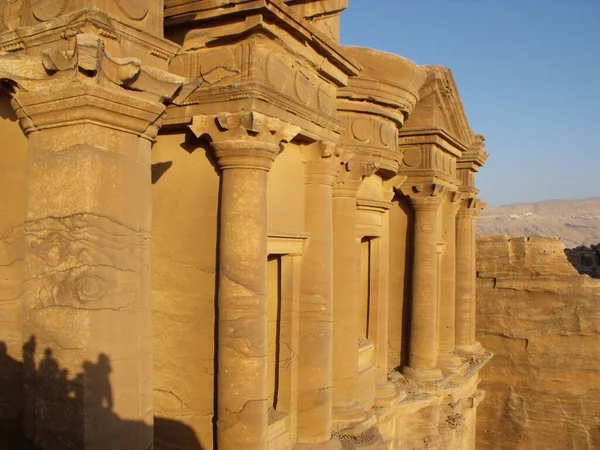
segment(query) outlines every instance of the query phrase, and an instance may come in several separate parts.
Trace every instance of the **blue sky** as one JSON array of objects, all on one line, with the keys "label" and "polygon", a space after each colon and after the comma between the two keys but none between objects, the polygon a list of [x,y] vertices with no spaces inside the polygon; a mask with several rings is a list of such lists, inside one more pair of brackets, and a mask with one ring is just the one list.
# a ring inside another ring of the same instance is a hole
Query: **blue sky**
[{"label": "blue sky", "polygon": [[490,158],[476,179],[482,198],[492,206],[519,202],[596,197],[600,197],[600,0],[350,0],[350,7],[342,15],[342,44],[371,47],[399,54],[421,64],[439,64],[448,66],[453,70],[472,128],[485,136]]}]

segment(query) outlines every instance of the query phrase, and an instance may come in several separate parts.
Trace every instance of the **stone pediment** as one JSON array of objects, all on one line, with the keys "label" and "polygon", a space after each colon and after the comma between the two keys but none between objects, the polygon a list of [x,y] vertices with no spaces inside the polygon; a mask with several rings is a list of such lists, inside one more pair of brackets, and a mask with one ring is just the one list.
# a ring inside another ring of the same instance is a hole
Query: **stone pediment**
[{"label": "stone pediment", "polygon": [[467,150],[475,140],[473,131],[470,126],[451,70],[445,66],[430,65],[425,67],[427,71],[427,79],[420,91],[420,99],[410,117],[405,123],[405,129],[438,129],[449,135]]}]

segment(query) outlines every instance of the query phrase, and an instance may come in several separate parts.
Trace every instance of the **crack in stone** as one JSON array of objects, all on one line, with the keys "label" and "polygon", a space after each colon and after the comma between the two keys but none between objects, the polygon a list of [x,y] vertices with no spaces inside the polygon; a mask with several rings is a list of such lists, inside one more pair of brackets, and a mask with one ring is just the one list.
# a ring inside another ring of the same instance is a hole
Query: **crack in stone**
[{"label": "crack in stone", "polygon": [[68,268],[48,271],[25,279],[24,281],[25,283],[34,280],[49,276],[63,273],[67,273],[75,270],[87,268],[98,268],[98,267],[114,269],[114,270],[122,272],[138,274],[139,272],[133,269],[129,269],[119,268],[111,265],[103,264],[84,264],[82,265],[75,266]]},{"label": "crack in stone", "polygon": [[117,308],[104,307],[100,308],[80,307],[75,306],[71,305],[52,305],[41,307],[35,307],[31,310],[43,310],[62,309],[66,309],[78,311],[85,311],[89,312],[102,311],[112,311],[119,312],[124,309],[134,304],[136,302],[130,302]]},{"label": "crack in stone", "polygon": [[266,293],[262,294],[257,292],[253,287],[249,286],[245,283],[235,279],[235,278],[228,274],[225,270],[221,269],[218,274],[222,277],[223,277],[233,284],[236,285],[240,286],[254,294],[257,297],[266,297]]},{"label": "crack in stone", "polygon": [[[61,222],[79,217],[94,217],[108,220],[110,222],[133,232],[134,233],[149,233],[149,231],[134,228],[118,220],[106,215],[96,213],[86,212],[77,212],[79,213],[74,213],[63,216],[47,216],[43,218],[24,222],[26,226],[30,225],[34,225],[40,223],[51,220]],[[83,227],[74,227],[80,229]],[[96,227],[90,227],[93,228],[98,228]]]}]

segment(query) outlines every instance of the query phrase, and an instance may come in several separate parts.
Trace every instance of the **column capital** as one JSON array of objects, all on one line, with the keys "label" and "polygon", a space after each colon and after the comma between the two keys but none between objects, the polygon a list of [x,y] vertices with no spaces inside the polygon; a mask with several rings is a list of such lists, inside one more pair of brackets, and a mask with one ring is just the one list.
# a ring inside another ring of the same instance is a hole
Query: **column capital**
[{"label": "column capital", "polygon": [[468,197],[462,199],[460,203],[460,207],[458,211],[458,215],[465,216],[470,216],[477,217],[485,207],[488,203],[483,202],[479,199],[475,197]]},{"label": "column capital", "polygon": [[443,185],[433,184],[410,184],[401,186],[397,190],[398,192],[408,198],[414,211],[437,211],[442,202],[444,194],[447,190]]},{"label": "column capital", "polygon": [[356,197],[362,182],[365,178],[374,174],[381,166],[380,164],[353,156],[344,164],[342,164],[338,175],[334,183],[334,188],[333,193],[334,197]]},{"label": "column capital", "polygon": [[189,127],[196,137],[205,136],[209,138],[211,147],[222,170],[233,168],[254,168],[268,171],[276,157],[282,150],[281,144],[290,141],[300,132],[300,128],[275,118],[269,117],[253,111],[235,113],[222,113],[215,115],[207,115],[195,116],[192,123]]},{"label": "column capital", "polygon": [[3,81],[2,86],[11,95],[13,107],[26,134],[40,130],[89,123],[132,133],[151,140],[155,138],[161,123],[167,104],[183,101],[200,83],[199,79],[190,80],[150,67],[142,66],[141,61],[131,58],[112,58],[106,53],[103,40],[97,35],[82,33],[76,36],[74,48],[68,52],[55,49],[46,49],[37,57],[15,54],[0,53],[0,77]]},{"label": "column capital", "polygon": [[462,206],[462,193],[454,191],[449,193],[447,202],[443,203],[442,207],[445,216],[454,217],[458,214],[459,211]]},{"label": "column capital", "polygon": [[329,186],[333,186],[340,172],[342,165],[341,157],[342,153],[341,147],[334,143],[329,141],[317,141],[303,149],[303,156],[305,172],[305,184],[320,184]]}]

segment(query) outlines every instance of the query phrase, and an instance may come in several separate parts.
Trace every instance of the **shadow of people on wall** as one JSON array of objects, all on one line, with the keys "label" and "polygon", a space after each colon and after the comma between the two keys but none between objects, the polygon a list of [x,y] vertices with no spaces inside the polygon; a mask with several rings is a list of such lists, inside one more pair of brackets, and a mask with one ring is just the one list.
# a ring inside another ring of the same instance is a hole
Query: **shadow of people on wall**
[{"label": "shadow of people on wall", "polygon": [[22,363],[12,358],[8,353],[7,346],[5,342],[0,341],[0,448],[10,450],[18,448],[19,439],[20,435],[19,431],[21,426],[21,408],[23,400],[22,383],[22,375],[23,367]]},{"label": "shadow of people on wall", "polygon": [[[35,358],[37,342],[33,335],[23,346],[22,362],[10,356],[5,342],[0,341],[0,450],[79,450],[89,448],[104,448],[113,450],[145,450],[152,447],[153,427],[141,421],[121,419],[113,410],[115,401],[110,380],[113,369],[108,355],[100,353],[95,362],[85,361],[80,372],[72,377],[60,364],[51,348],[44,349],[43,355],[36,368]],[[193,430],[188,426],[175,420],[156,418],[155,422],[172,433],[172,438],[163,439],[153,448],[165,450],[204,450]]]}]

